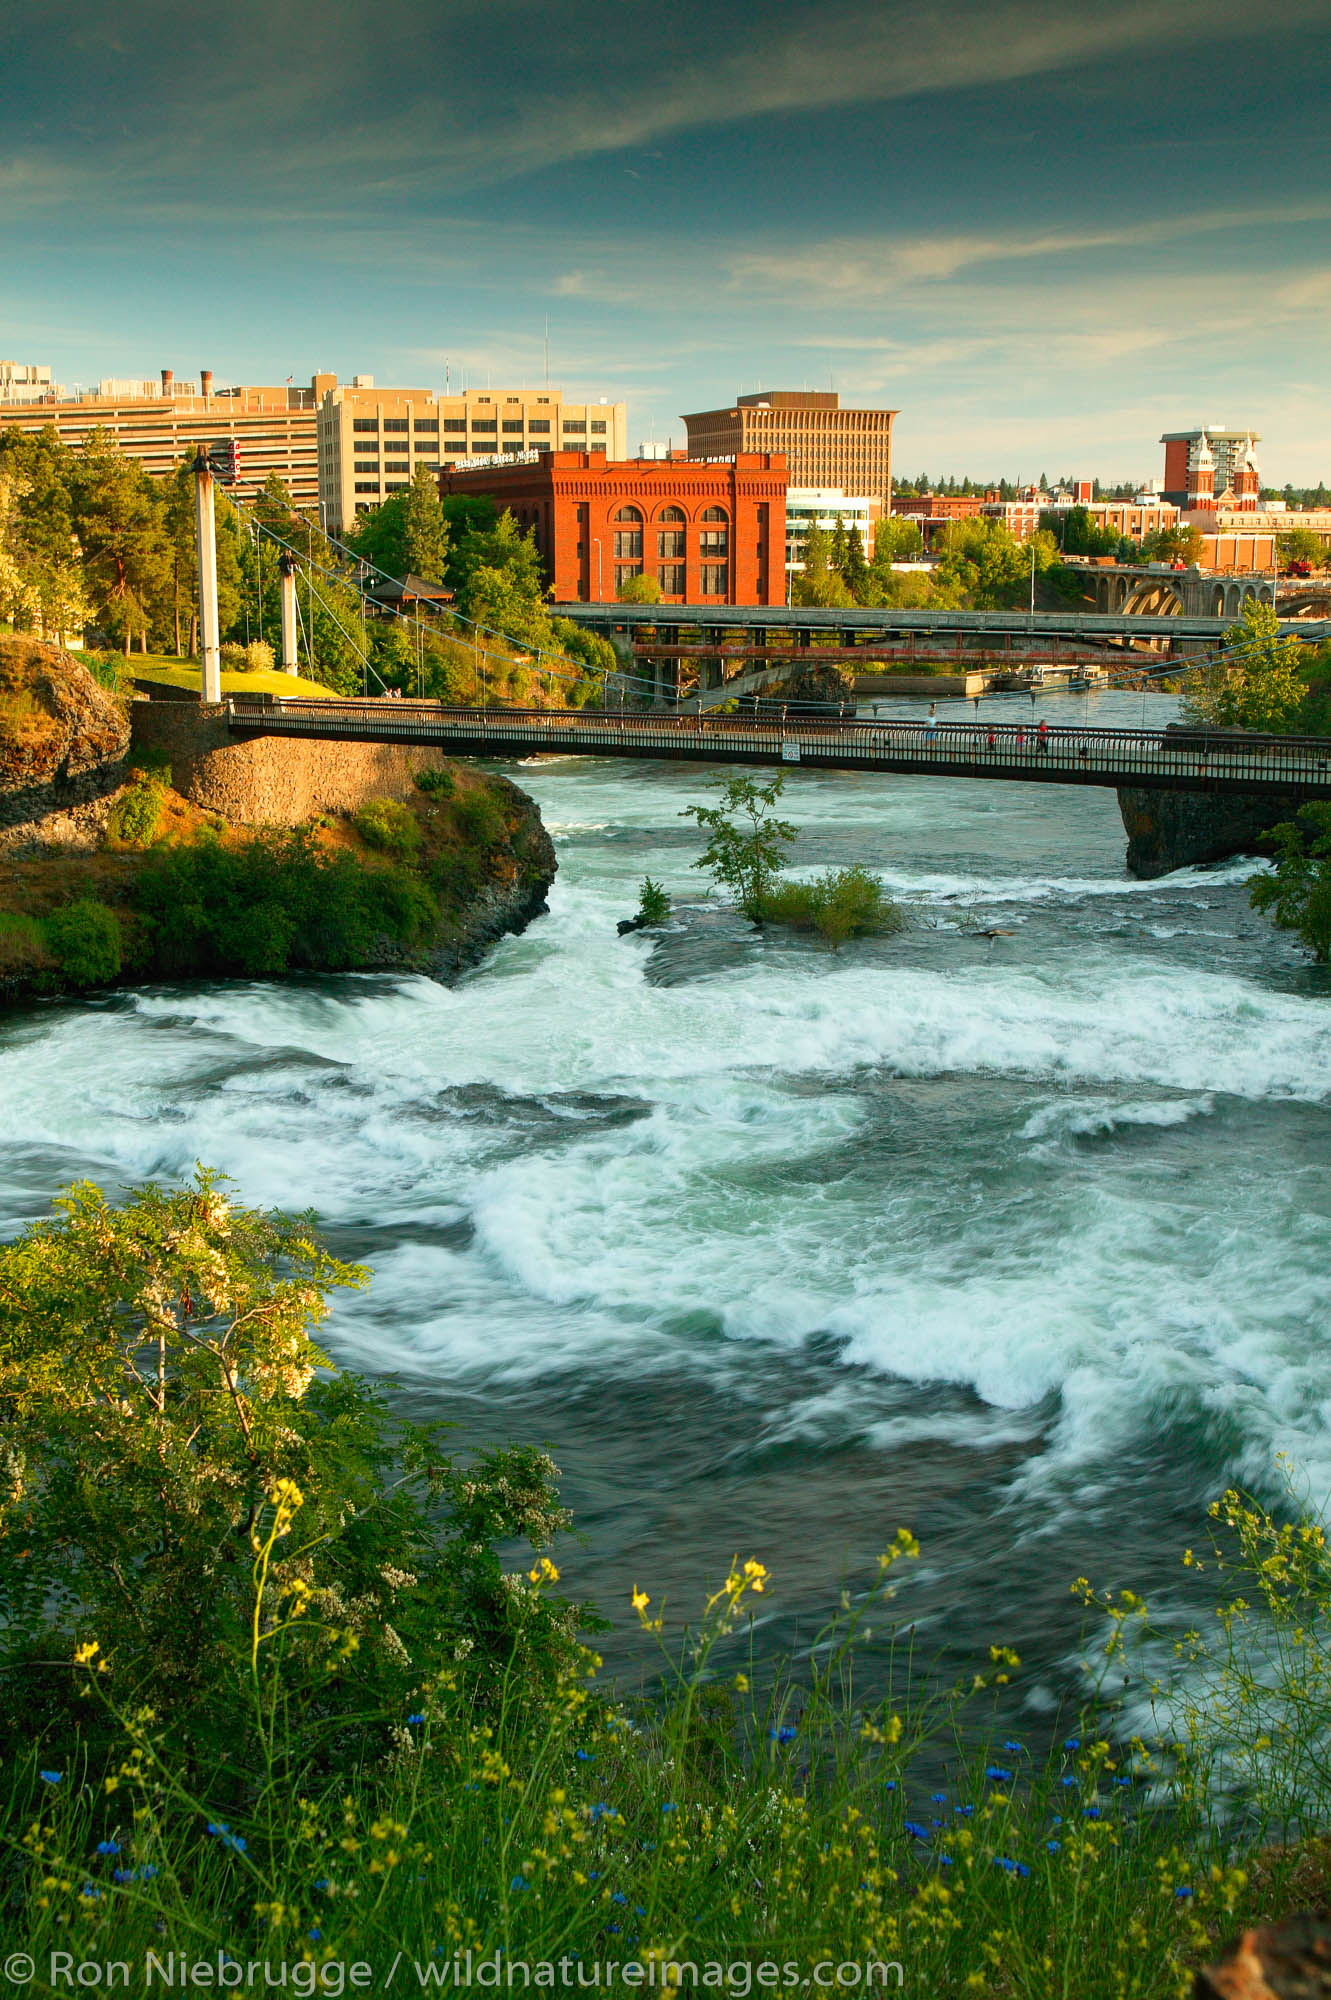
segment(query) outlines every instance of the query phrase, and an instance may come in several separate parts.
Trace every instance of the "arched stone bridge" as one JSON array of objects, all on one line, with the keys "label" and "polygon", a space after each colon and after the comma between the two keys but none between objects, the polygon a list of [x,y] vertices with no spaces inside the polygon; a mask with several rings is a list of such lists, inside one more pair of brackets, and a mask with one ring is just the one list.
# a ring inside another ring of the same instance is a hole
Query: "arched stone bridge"
[{"label": "arched stone bridge", "polygon": [[1195,566],[1181,570],[1160,564],[1137,565],[1099,564],[1080,569],[1086,580],[1087,595],[1094,599],[1098,614],[1129,617],[1156,616],[1233,620],[1239,618],[1248,602],[1272,603],[1276,600],[1275,583],[1270,571],[1220,575],[1204,573]]}]

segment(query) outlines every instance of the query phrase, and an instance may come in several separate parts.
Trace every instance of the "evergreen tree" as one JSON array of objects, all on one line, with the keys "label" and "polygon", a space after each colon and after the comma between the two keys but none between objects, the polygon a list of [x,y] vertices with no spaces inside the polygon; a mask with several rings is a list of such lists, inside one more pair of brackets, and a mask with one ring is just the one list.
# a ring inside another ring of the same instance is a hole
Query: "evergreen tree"
[{"label": "evergreen tree", "polygon": [[845,570],[847,555],[847,538],[844,520],[838,515],[831,538],[830,567],[845,580]]},{"label": "evergreen tree", "polygon": [[436,480],[427,468],[418,465],[404,500],[402,540],[403,546],[404,574],[411,573],[430,583],[442,584],[447,571],[449,550],[449,535]]},{"label": "evergreen tree", "polygon": [[71,480],[72,519],[84,556],[86,578],[98,618],[120,639],[127,656],[136,635],[145,645],[149,625],[169,600],[172,570],[165,524],[165,498],[138,461],[123,453],[106,432],[95,430],[74,462]]},{"label": "evergreen tree", "polygon": [[846,539],[846,553],[841,569],[841,574],[856,602],[863,602],[862,594],[868,580],[869,570],[865,555],[862,536],[858,524],[852,524]]}]

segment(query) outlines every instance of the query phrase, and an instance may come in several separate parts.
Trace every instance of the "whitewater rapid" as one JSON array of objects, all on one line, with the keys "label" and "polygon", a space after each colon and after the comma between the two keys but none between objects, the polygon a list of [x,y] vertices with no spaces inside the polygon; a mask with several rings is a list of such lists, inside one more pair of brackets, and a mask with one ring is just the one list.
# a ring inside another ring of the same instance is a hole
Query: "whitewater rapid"
[{"label": "whitewater rapid", "polygon": [[1215,1492],[1230,1478],[1274,1494],[1284,1453],[1319,1505],[1331,1494],[1331,1379],[1324,1244],[1331,1196],[1331,1043],[1326,982],[1247,908],[1245,862],[1139,884],[1126,878],[1114,795],[1082,790],[795,774],[782,807],[802,828],[797,867],[865,862],[912,911],[909,935],[828,953],[792,938],[759,939],[723,911],[690,908],[664,937],[614,935],[646,872],[696,903],[696,830],[679,815],[714,773],[569,758],[513,770],[540,803],[561,858],[549,913],[451,990],[412,977],[220,984],[48,1007],[0,1025],[0,1225],[12,1233],[75,1174],[117,1185],[217,1165],[256,1203],[315,1208],[335,1247],[373,1265],[370,1292],[339,1302],[328,1339],[343,1360],[392,1377],[404,1406],[455,1420],[461,1439],[534,1436],[553,1448],[587,1540],[568,1570],[618,1618],[629,1586],[654,1577],[690,1605],[736,1547],[762,1556],[779,1581],[776,1640],[816,1617],[901,1522],[920,1533],[928,1565],[911,1586],[919,1620],[958,1654],[1002,1636],[1059,1658],[1070,1630],[1066,1583],[1081,1571],[1148,1585],[1168,1574]]}]

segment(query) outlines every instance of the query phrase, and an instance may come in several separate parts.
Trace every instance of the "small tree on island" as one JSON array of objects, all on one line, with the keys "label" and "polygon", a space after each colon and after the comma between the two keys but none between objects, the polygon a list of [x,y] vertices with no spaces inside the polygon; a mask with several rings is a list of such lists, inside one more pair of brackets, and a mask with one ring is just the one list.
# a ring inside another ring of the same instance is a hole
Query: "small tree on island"
[{"label": "small tree on island", "polygon": [[774,878],[785,865],[784,847],[798,838],[798,830],[792,823],[774,816],[774,808],[784,788],[784,773],[779,773],[767,786],[745,777],[734,777],[722,786],[717,806],[691,805],[680,815],[694,818],[711,839],[693,866],[710,870],[717,883],[734,894],[742,911],[756,923],[762,920],[764,902]]}]

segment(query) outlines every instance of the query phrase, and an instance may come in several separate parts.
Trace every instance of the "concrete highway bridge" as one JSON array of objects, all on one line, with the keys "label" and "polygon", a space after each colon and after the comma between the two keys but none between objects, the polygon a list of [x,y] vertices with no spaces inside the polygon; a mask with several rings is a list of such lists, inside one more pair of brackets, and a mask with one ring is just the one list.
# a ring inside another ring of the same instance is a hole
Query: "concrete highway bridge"
[{"label": "concrete highway bridge", "polygon": [[1231,624],[1251,601],[1268,604],[1276,601],[1276,583],[1270,571],[1226,574],[1205,573],[1194,565],[1180,570],[1164,564],[1107,564],[1099,561],[1080,564],[1073,560],[1099,615],[1202,618]]},{"label": "concrete highway bridge", "polygon": [[258,695],[229,697],[221,711],[232,735],[431,745],[457,756],[518,759],[545,754],[609,756],[894,773],[1281,798],[1331,799],[1331,740],[1184,729],[1148,730],[1053,726],[1042,736],[1032,724],[974,722],[929,724],[894,720],[832,721],[707,715],[448,708],[434,702],[399,700],[303,700]]}]

